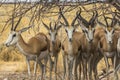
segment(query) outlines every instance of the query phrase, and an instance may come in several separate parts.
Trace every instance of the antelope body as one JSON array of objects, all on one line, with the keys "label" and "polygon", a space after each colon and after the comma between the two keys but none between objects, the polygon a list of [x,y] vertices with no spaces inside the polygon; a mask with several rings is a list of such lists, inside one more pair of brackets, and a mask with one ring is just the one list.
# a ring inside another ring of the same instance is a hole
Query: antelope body
[{"label": "antelope body", "polygon": [[[54,65],[55,71],[54,69],[55,73],[55,80],[57,80],[57,67],[58,57],[61,47],[61,42],[57,34],[59,29],[61,28],[61,25],[58,25],[56,22],[53,29],[51,24],[51,22],[49,26],[51,27],[49,27],[44,23],[43,23],[46,28],[47,29],[49,33],[50,38],[49,42],[50,40],[50,56],[53,57],[54,57]],[[53,66],[52,63],[52,59],[50,62],[50,68],[51,66],[50,71],[50,80],[51,80],[51,76],[53,75],[51,75],[52,73],[51,74]]]},{"label": "antelope body", "polygon": [[79,32],[75,32],[74,31],[72,40],[70,43],[69,38],[65,38],[67,39],[63,42],[62,46],[64,47],[62,47],[64,52],[64,56],[66,64],[66,66],[65,66],[68,72],[67,75],[68,78],[67,79],[69,80],[70,77],[72,77],[73,64],[75,64],[74,66],[75,68],[74,69],[74,73],[75,77],[74,75],[75,80],[77,80],[77,65],[76,64],[78,59],[77,58],[79,54],[80,56],[79,50],[80,52],[80,41],[79,41],[81,37],[80,36],[81,33]]},{"label": "antelope body", "polygon": [[80,26],[83,32],[81,35],[80,43],[81,49],[80,48],[81,52],[83,65],[83,79],[86,79],[87,80],[87,62],[88,64],[88,68],[89,80],[93,79],[92,78],[92,71],[91,73],[92,69],[92,62],[93,62],[92,58],[95,53],[95,52],[97,49],[97,48],[94,41],[94,35],[96,23],[96,19],[98,15],[96,11],[95,14],[93,11],[93,15],[89,21],[89,22],[84,19],[81,15],[81,10],[78,17],[78,21],[80,24]]},{"label": "antelope body", "polygon": [[18,48],[23,54],[26,58],[26,60],[28,67],[28,72],[29,76],[31,74],[30,71],[30,60],[34,60],[35,61],[34,70],[34,74],[36,74],[37,63],[38,64],[39,64],[42,69],[41,68],[42,72],[42,79],[43,77],[43,66],[41,62],[41,58],[42,60],[44,56],[44,58],[47,57],[48,53],[49,46],[48,41],[48,39],[45,34],[41,33],[39,33],[30,39],[29,39],[28,43],[25,42],[22,37],[21,34],[23,32],[30,28],[32,26],[25,28],[24,28],[18,31],[14,30],[16,29],[11,29],[11,31],[7,40],[5,44],[7,45],[5,46],[9,46],[16,45]]},{"label": "antelope body", "polygon": [[[66,24],[62,23],[61,23],[64,27],[67,34],[67,36],[65,40],[62,44],[63,53],[64,69],[65,69],[64,72],[64,78],[66,75],[67,79],[68,80],[73,80],[72,76],[73,66],[74,62],[76,65],[76,61],[78,54],[79,56],[79,39],[80,39],[78,35],[82,33],[76,32],[75,31],[76,26],[78,26],[78,24],[75,25],[75,21],[77,20],[77,14],[76,16],[73,20],[70,26],[67,20],[64,15],[63,15],[61,11],[60,12],[60,13],[65,23]],[[74,75],[78,74],[76,73],[76,71]]]},{"label": "antelope body", "polygon": [[[104,26],[101,30],[99,35],[98,36],[100,37],[96,37],[99,39],[100,46],[99,51],[100,49],[100,54],[102,54],[102,56],[97,58],[99,59],[98,62],[102,57],[103,56],[104,57],[107,68],[107,72],[108,72],[109,66],[108,59],[106,58],[111,58],[114,68],[115,70],[116,66],[117,52],[117,41],[118,39],[116,35],[114,27],[116,24],[115,22],[117,21],[114,21],[114,16],[111,23],[111,25],[108,25],[107,19],[108,18],[104,16],[104,17],[106,24],[107,25],[105,25],[100,22],[98,23],[102,26]],[[116,79],[117,78],[117,74],[115,74]]]}]

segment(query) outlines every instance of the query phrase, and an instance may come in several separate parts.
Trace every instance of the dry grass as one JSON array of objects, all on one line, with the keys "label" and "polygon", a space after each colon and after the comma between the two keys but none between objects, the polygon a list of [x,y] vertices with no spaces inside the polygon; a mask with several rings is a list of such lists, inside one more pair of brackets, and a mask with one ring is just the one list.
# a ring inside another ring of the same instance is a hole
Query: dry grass
[{"label": "dry grass", "polygon": [[21,61],[17,62],[13,62],[11,61],[7,62],[1,61],[0,64],[1,65],[0,68],[0,72],[15,72],[24,71],[22,72],[26,71],[26,63],[24,62],[19,62]]},{"label": "dry grass", "polygon": [[[7,38],[10,30],[10,26],[8,29],[6,29],[0,37],[0,43],[1,41],[0,46],[0,72],[25,72],[27,71],[27,66],[25,61],[25,57],[14,47],[10,47],[8,48],[3,45],[3,44]],[[39,31],[35,33],[31,28],[30,30],[30,34],[27,32],[23,33],[22,35],[25,41],[27,42],[29,38],[30,38],[36,34],[36,33],[41,32],[45,32],[43,33],[47,34],[47,32],[45,28],[44,28],[42,24],[40,25],[40,29]],[[59,57],[58,64],[58,70],[59,72],[63,71],[63,66],[62,61],[63,63],[61,52]],[[21,28],[28,25],[28,18],[24,18],[20,24],[18,28],[18,29],[22,29]],[[68,17],[69,21],[70,22],[71,22],[73,18],[76,11],[76,8],[73,12],[67,13],[66,12],[66,17]],[[105,64],[103,60],[99,63],[98,68],[98,70],[100,70],[104,68],[105,68]],[[0,22],[5,21],[3,20],[8,18],[6,16],[0,16],[1,20],[0,18]],[[91,16],[92,15],[88,16],[89,13],[85,14],[87,13],[83,13],[83,14],[85,17],[86,18],[89,20],[89,19]],[[5,15],[6,13],[6,9],[10,10],[8,9],[10,8],[2,8],[4,7],[0,8],[0,11],[4,11]],[[0,23],[0,30],[2,30],[4,24],[2,23]],[[62,35],[63,35],[62,37],[66,34],[65,33],[63,29],[60,30],[62,30]],[[49,19],[44,19],[47,24],[49,23]],[[56,15],[55,18],[50,18],[53,19],[57,19]],[[61,32],[59,32],[59,36],[61,36]],[[90,8],[92,8],[92,6],[87,6]],[[33,71],[33,66],[31,66],[31,67]],[[61,40],[63,41],[64,40],[63,38]],[[37,30],[37,28],[34,29]],[[30,64],[33,65],[33,63]],[[79,30],[81,31],[80,28]],[[71,13],[73,14],[70,14]]]}]

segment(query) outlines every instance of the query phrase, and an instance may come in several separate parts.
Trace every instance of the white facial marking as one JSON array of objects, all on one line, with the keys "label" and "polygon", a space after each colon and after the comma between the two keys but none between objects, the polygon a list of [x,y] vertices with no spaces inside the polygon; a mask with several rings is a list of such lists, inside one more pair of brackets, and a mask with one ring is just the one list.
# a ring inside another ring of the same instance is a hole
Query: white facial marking
[{"label": "white facial marking", "polygon": [[107,43],[112,43],[114,41],[112,40],[114,33],[114,29],[113,29],[110,31],[109,32],[106,28],[105,30],[106,32],[105,36],[106,36]]},{"label": "white facial marking", "polygon": [[89,43],[90,42],[93,40],[94,36],[94,28],[93,28],[89,30],[86,28],[85,28],[84,32]]},{"label": "white facial marking", "polygon": [[120,47],[120,38],[119,36],[117,45]]},{"label": "white facial marking", "polygon": [[74,33],[74,28],[72,27],[70,28],[66,27],[66,29],[69,40],[71,39],[72,41],[73,31]]},{"label": "white facial marking", "polygon": [[18,40],[17,34],[18,36],[17,32],[13,31],[11,31],[8,37],[8,38],[5,43],[7,47],[8,46],[11,46],[16,44]]},{"label": "white facial marking", "polygon": [[56,38],[57,31],[51,31],[50,29],[50,33],[49,31],[50,35],[51,41],[54,42]]}]

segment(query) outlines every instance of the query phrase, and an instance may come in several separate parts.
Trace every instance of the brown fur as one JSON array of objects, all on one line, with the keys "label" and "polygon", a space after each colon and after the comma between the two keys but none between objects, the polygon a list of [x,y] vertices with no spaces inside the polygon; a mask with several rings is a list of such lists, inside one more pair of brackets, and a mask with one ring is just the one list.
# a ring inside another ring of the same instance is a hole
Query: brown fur
[{"label": "brown fur", "polygon": [[[102,49],[106,52],[108,51],[108,47],[107,42],[105,38],[105,34],[104,30],[101,30],[99,33],[99,37]],[[116,50],[117,40],[117,35],[118,34],[114,33],[113,40],[113,42],[111,46],[111,48],[112,46],[111,51],[115,51]]]},{"label": "brown fur", "polygon": [[61,41],[58,39],[60,38],[56,38],[54,45],[53,45],[51,41],[50,43],[50,52],[52,52],[54,53],[50,55],[54,56],[58,55],[59,51],[60,53]]},{"label": "brown fur", "polygon": [[21,47],[22,47],[25,52],[30,54],[37,55],[39,56],[41,51],[47,50],[49,44],[48,44],[47,40],[48,40],[45,34],[41,33],[39,33],[30,39],[29,40],[27,44],[23,39],[21,35],[19,37],[19,41],[18,42]]},{"label": "brown fur", "polygon": [[[116,49],[117,49],[117,39],[118,39],[117,29],[115,29],[115,32],[113,37],[113,43],[111,44],[111,49],[110,50],[108,49],[108,45],[105,37],[105,34],[106,34],[104,30],[102,27],[101,28],[98,28],[95,34],[96,36],[95,36],[96,42],[98,42],[98,46],[100,42],[100,46],[101,47],[100,50],[101,50],[101,53],[99,54],[99,56],[97,56],[97,57],[94,55],[94,57],[96,57],[98,61],[95,63],[95,67],[97,67],[98,62],[103,58],[103,55],[107,54],[103,52],[116,52]],[[108,29],[109,31],[112,30],[111,28]],[[113,57],[111,58],[112,60],[115,59]],[[97,68],[94,69],[94,70],[97,69]],[[96,72],[95,74],[97,74]],[[102,54],[101,54],[102,53]],[[108,63],[109,64],[109,63]]]},{"label": "brown fur", "polygon": [[[80,44],[81,34],[83,33],[79,32],[74,32],[73,34],[72,47],[73,54],[72,55],[76,56],[78,53],[79,48],[80,50]],[[65,55],[69,55],[68,48],[69,46],[68,43],[69,45],[68,41],[69,42],[67,38],[66,38],[62,45],[64,49],[65,53]]]}]

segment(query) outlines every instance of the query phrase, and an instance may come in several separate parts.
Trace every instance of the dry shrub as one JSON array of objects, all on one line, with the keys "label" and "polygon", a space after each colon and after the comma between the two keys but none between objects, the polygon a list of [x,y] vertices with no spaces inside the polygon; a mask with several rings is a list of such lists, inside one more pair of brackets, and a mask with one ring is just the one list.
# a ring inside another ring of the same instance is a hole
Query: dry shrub
[{"label": "dry shrub", "polygon": [[3,44],[1,45],[0,46],[0,60],[3,61],[23,61],[24,59],[23,55],[14,47],[9,47],[9,48],[4,46]]}]

